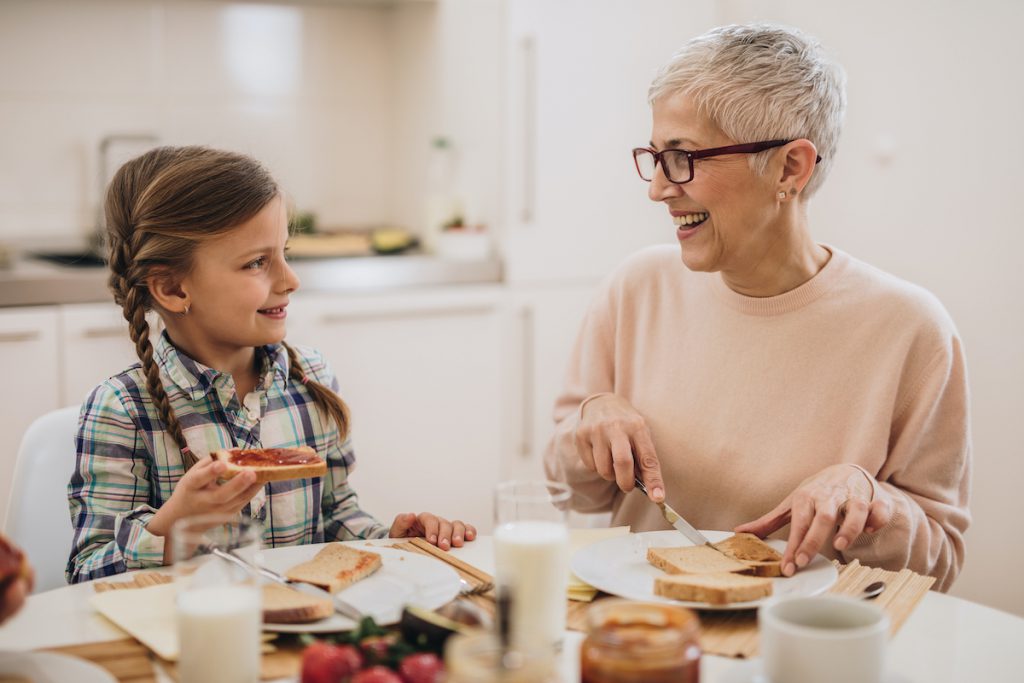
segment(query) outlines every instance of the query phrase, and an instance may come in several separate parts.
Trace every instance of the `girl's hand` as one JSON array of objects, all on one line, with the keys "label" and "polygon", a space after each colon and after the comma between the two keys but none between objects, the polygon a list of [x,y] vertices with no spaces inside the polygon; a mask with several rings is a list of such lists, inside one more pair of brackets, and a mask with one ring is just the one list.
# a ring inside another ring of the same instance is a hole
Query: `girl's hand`
[{"label": "girl's hand", "polygon": [[664,488],[660,465],[649,430],[643,417],[628,401],[614,394],[607,394],[590,400],[584,405],[575,436],[577,452],[584,465],[608,481],[614,481],[623,492],[633,491],[635,476],[639,476],[649,492],[652,501],[658,503],[664,501]]},{"label": "girl's hand", "polygon": [[833,465],[806,479],[774,509],[760,518],[736,527],[734,531],[752,533],[762,538],[791,522],[789,538],[782,560],[783,575],[789,576],[808,564],[816,555],[831,534],[835,533],[833,547],[840,552],[853,543],[862,532],[872,533],[889,523],[892,516],[892,505],[890,496],[883,488],[872,484],[861,470],[847,464]]},{"label": "girl's hand", "polygon": [[454,547],[461,547],[466,542],[474,540],[477,532],[474,526],[458,520],[450,521],[427,512],[418,514],[412,513],[402,513],[396,516],[389,532],[390,538],[424,537],[426,540],[444,550]]},{"label": "girl's hand", "polygon": [[0,596],[0,624],[18,612],[33,589],[34,585],[34,573],[31,567],[26,567],[22,574],[13,577]]},{"label": "girl's hand", "polygon": [[255,482],[256,474],[251,471],[244,471],[222,484],[217,483],[218,478],[223,475],[227,467],[225,463],[207,457],[198,462],[179,480],[171,496],[157,512],[147,526],[151,533],[160,536],[166,536],[173,522],[185,516],[205,514],[237,514],[259,491],[264,485]]}]

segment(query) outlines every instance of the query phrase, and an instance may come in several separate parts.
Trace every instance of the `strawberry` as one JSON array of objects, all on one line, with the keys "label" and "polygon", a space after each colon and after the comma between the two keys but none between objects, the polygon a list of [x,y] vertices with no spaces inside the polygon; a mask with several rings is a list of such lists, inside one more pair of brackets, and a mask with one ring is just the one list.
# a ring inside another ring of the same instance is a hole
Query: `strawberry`
[{"label": "strawberry", "polygon": [[339,646],[321,642],[316,642],[306,648],[303,653],[301,675],[301,683],[342,683],[362,668],[363,664],[363,658],[358,649],[350,645]]}]

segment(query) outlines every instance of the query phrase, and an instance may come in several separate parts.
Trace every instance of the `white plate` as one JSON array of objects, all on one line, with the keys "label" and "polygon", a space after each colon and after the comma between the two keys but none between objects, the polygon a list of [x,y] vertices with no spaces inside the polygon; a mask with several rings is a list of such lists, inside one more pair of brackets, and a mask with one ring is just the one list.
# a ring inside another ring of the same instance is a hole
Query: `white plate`
[{"label": "white plate", "polygon": [[[759,657],[748,661],[736,661],[736,666],[731,666],[720,679],[724,683],[772,683],[763,670],[762,661]],[[882,673],[882,683],[909,683],[909,679],[895,672],[890,671]]]},{"label": "white plate", "polygon": [[[423,555],[394,549],[367,546],[366,550],[380,554],[382,558],[382,567],[368,577],[336,594],[383,626],[399,622],[403,607],[408,604],[433,610],[445,604],[458,594],[460,583],[458,575],[450,566],[439,560]],[[296,565],[311,559],[324,546],[320,545],[306,545],[263,550],[261,554],[264,565],[282,574]],[[319,633],[352,630],[356,625],[352,620],[336,613],[325,619],[307,624],[283,624],[265,623],[262,628],[268,631],[301,633]]]},{"label": "white plate", "polygon": [[70,681],[77,683],[117,683],[116,679],[104,668],[82,659],[61,654],[45,652],[26,652],[0,651],[0,676],[22,676],[36,683],[66,683]]},{"label": "white plate", "polygon": [[[663,575],[662,571],[647,562],[646,555],[648,547],[667,547],[693,545],[680,532],[673,530],[636,533],[587,545],[572,556],[571,569],[581,580],[607,593],[630,599],[666,603],[708,610],[731,610],[757,608],[765,599],[719,605],[701,602],[679,601],[655,595],[653,591],[655,577]],[[773,579],[773,596],[808,596],[823,592],[836,582],[838,573],[834,565],[825,557],[818,555],[808,565],[791,577]],[[701,531],[713,543],[731,536],[733,532],[713,531]],[[781,552],[785,549],[785,541],[769,540],[770,545]]]}]

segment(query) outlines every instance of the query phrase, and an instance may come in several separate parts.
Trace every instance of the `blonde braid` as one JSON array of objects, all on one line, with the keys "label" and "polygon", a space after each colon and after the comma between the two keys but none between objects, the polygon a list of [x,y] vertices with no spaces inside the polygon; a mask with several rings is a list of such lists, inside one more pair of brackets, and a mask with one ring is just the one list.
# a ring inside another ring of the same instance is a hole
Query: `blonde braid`
[{"label": "blonde braid", "polygon": [[290,378],[303,384],[309,391],[316,405],[330,417],[337,424],[339,432],[339,441],[343,442],[347,436],[350,426],[350,413],[347,405],[340,396],[327,387],[317,382],[307,375],[300,364],[297,353],[287,343],[281,342],[289,357],[289,374]]}]

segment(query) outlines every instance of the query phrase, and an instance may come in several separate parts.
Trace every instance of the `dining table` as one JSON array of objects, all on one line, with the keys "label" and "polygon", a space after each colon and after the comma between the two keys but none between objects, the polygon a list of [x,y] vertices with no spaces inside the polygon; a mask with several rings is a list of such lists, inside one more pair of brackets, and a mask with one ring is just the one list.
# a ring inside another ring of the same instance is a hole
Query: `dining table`
[{"label": "dining table", "polygon": [[[1012,682],[1024,680],[1024,618],[990,607],[950,595],[929,591],[918,603],[889,644],[886,683],[917,683]],[[96,612],[89,602],[95,591],[93,582],[84,582],[38,593],[29,597],[21,611],[0,627],[0,651],[38,651],[99,642],[124,640],[128,634]],[[730,658],[704,653],[700,665],[702,683],[770,683],[759,675],[756,660]],[[453,557],[490,574],[494,572],[493,537],[485,535],[450,552]],[[567,630],[560,657],[559,672],[563,683],[579,682],[579,652],[585,633]],[[374,548],[391,541],[349,542],[356,546]],[[154,680],[171,680],[157,669]],[[294,681],[298,678],[281,678],[280,681]]]}]

